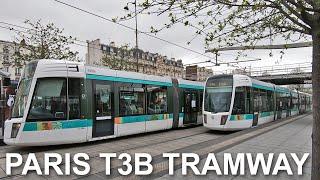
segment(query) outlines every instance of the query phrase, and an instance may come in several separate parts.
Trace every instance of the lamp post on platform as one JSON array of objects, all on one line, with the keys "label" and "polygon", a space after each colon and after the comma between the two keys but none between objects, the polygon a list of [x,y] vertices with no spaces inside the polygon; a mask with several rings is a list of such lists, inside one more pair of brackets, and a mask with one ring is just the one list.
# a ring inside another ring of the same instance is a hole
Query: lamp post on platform
[{"label": "lamp post on platform", "polygon": [[136,66],[136,71],[139,72],[139,67],[138,52],[138,25],[137,10],[137,0],[133,1],[135,2],[128,2],[126,6],[124,8],[125,10],[129,10],[129,9],[128,5],[131,4],[135,5],[134,6],[135,14],[135,50]]}]

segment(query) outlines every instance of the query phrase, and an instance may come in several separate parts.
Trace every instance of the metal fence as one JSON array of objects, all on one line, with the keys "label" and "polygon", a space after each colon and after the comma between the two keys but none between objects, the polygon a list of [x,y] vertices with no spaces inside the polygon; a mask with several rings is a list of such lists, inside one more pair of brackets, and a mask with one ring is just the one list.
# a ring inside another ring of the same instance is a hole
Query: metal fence
[{"label": "metal fence", "polygon": [[214,73],[215,75],[222,74],[243,74],[251,76],[261,76],[276,75],[295,74],[299,74],[308,73],[312,72],[312,64],[310,63],[298,63],[296,64],[292,64],[276,65],[272,66],[256,67],[248,67],[241,69],[230,70],[220,71],[215,71]]},{"label": "metal fence", "polygon": [[312,72],[312,64],[296,64],[294,65],[270,66],[263,67],[257,68],[252,68],[250,71],[250,75],[253,76],[261,76],[276,75],[295,74],[299,74],[308,73]]}]

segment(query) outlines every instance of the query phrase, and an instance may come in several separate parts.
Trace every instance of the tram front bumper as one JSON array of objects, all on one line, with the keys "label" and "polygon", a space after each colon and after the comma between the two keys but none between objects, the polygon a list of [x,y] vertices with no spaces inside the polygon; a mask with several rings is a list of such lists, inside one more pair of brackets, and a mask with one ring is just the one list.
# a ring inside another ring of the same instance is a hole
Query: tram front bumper
[{"label": "tram front bumper", "polygon": [[21,118],[16,118],[14,119],[8,120],[5,122],[4,131],[4,140],[3,138],[4,143],[8,145],[12,145],[16,144],[17,140],[22,129],[24,123],[23,123]]},{"label": "tram front bumper", "polygon": [[210,129],[215,130],[223,130],[225,129],[225,125],[228,120],[228,113],[222,113],[216,114],[208,113],[204,113],[204,126]]}]

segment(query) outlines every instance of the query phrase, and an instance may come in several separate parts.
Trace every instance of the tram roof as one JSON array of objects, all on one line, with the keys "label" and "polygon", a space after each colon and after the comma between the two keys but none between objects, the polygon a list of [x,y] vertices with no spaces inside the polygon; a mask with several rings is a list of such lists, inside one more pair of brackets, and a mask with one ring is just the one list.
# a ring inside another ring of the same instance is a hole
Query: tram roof
[{"label": "tram roof", "polygon": [[[50,59],[41,59],[39,60],[33,60],[38,62],[41,67],[38,73],[45,73],[49,71],[52,72],[60,72],[56,75],[63,75],[61,74],[68,75],[63,73],[64,70],[69,69],[68,70],[72,69],[73,71],[70,71],[69,74],[70,75],[79,77],[80,74],[88,79],[105,80],[130,83],[137,83],[153,85],[168,86],[172,86],[172,78],[168,76],[163,76],[149,75],[141,73],[124,71],[118,70],[114,70],[107,67],[98,66],[85,64],[86,63],[73,61]],[[178,79],[179,87],[183,88],[198,89],[204,89],[204,82],[193,81]],[[75,68],[77,68],[78,72],[74,71]],[[54,75],[54,73],[51,74]]]},{"label": "tram roof", "polygon": [[86,65],[86,77],[89,79],[107,80],[114,81],[132,83],[137,83],[155,85],[172,86],[172,81],[170,77],[165,77],[152,75],[142,74],[144,73],[131,72],[125,71],[115,70],[105,67],[100,67],[88,65]]}]

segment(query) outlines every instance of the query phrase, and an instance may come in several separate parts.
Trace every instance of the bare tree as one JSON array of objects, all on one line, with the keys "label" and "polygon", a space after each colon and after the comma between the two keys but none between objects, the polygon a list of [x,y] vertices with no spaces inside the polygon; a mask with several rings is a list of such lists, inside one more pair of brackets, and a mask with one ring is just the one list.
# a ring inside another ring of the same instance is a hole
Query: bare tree
[{"label": "bare tree", "polygon": [[63,29],[58,28],[52,23],[46,24],[42,24],[40,19],[34,22],[27,20],[24,23],[30,27],[24,32],[19,32],[17,39],[17,49],[14,54],[15,64],[18,65],[24,64],[24,63],[34,59],[59,59],[78,60],[77,57],[78,52],[74,51],[70,49],[69,45],[73,44],[76,39],[71,36],[67,36],[63,35]]},{"label": "bare tree", "polygon": [[[204,35],[205,39],[204,43],[208,48],[213,44],[218,48],[237,46],[252,46],[262,42],[268,41],[271,45],[276,42],[300,42],[312,39],[313,43],[313,65],[312,69],[313,97],[313,115],[312,162],[312,180],[320,180],[320,109],[319,105],[320,101],[320,0],[144,0],[139,6],[139,14],[145,14],[161,16],[162,15],[167,16],[168,22],[158,27],[151,26],[151,32],[156,33],[164,29],[173,27],[176,23],[181,23],[188,27],[195,29],[195,36],[188,41],[187,44],[191,43],[197,36]],[[124,17],[120,18],[121,21],[135,17],[135,13],[131,13]]]}]

